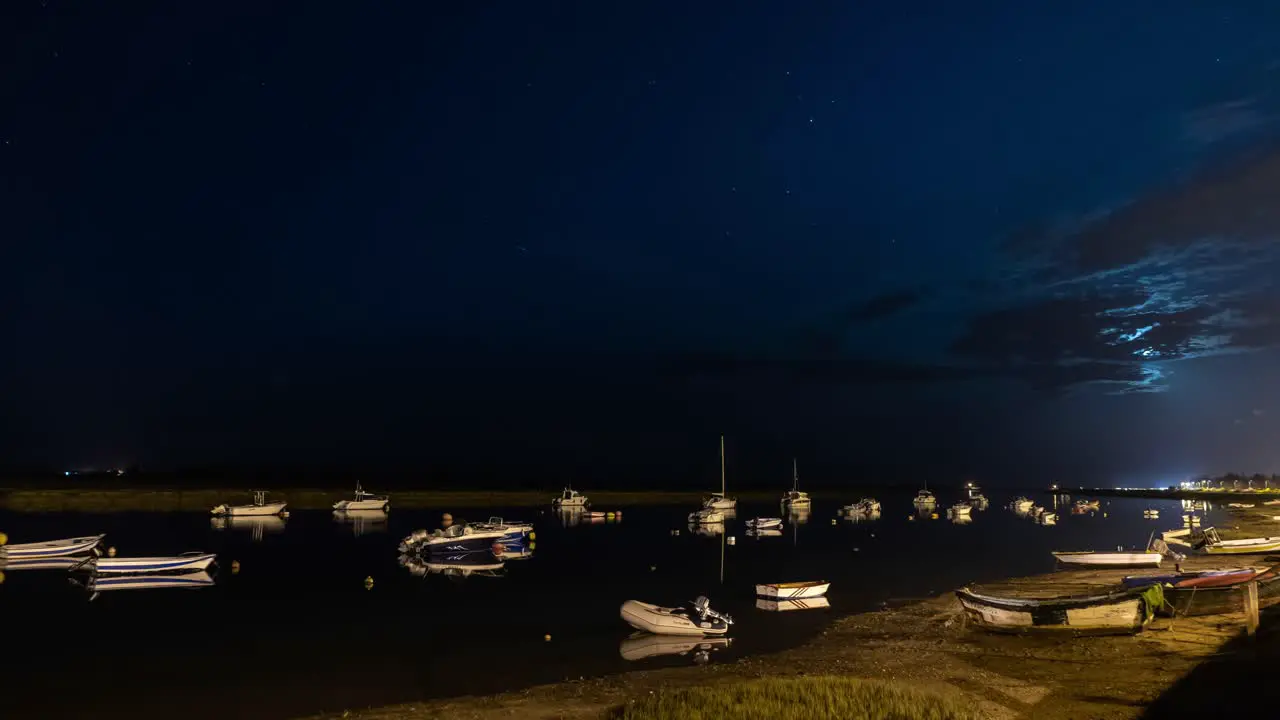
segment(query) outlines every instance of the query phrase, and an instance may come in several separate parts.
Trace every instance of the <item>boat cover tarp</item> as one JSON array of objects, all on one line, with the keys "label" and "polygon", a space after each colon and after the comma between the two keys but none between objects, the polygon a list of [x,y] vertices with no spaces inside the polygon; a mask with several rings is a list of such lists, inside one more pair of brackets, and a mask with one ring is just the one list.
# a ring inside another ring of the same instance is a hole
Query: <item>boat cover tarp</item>
[{"label": "boat cover tarp", "polygon": [[1142,624],[1144,625],[1152,620],[1157,610],[1163,607],[1164,603],[1163,585],[1157,583],[1149,586],[1143,591],[1142,596],[1143,600],[1142,611],[1144,615]]}]

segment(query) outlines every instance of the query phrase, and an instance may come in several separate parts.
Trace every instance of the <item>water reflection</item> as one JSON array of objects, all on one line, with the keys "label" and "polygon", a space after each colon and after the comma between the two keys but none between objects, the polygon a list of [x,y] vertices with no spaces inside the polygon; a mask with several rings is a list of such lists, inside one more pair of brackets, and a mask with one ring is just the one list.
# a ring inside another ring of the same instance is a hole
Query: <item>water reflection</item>
[{"label": "water reflection", "polygon": [[881,512],[877,510],[870,513],[857,512],[845,514],[843,517],[846,522],[854,524],[878,521],[881,517]]},{"label": "water reflection", "polygon": [[10,559],[0,558],[0,570],[7,572],[23,570],[66,570],[85,562],[86,557],[72,557],[68,558],[26,558]]},{"label": "water reflection", "polygon": [[732,638],[724,637],[691,637],[665,636],[642,632],[637,632],[621,641],[618,654],[625,660],[634,661],[663,656],[675,655],[682,656],[694,653],[693,662],[700,664],[709,661],[711,652],[727,649],[732,643]]},{"label": "water reflection", "polygon": [[412,574],[421,578],[430,575],[440,575],[454,579],[464,579],[471,576],[490,577],[502,577],[504,568],[503,560],[489,552],[451,555],[432,555],[425,557],[406,554],[400,556],[399,563]]},{"label": "water reflection", "polygon": [[723,523],[708,523],[704,524],[694,523],[689,523],[688,526],[689,531],[705,537],[712,537],[724,535],[725,527]]},{"label": "water reflection", "polygon": [[389,517],[387,512],[377,508],[377,510],[337,510],[332,513],[334,521],[341,524],[350,524],[354,535],[358,537],[367,533],[386,532]]},{"label": "water reflection", "polygon": [[745,532],[748,537],[758,538],[764,538],[781,537],[783,534],[783,529],[774,527],[776,528],[756,529],[749,529]]},{"label": "water reflection", "polygon": [[830,607],[829,600],[824,596],[801,599],[784,599],[780,600],[761,598],[756,599],[756,609],[772,612],[782,612],[800,610],[825,609]]},{"label": "water reflection", "polygon": [[177,588],[184,589],[200,589],[214,585],[214,579],[205,570],[192,573],[169,575],[92,575],[84,586],[92,593],[91,600],[102,592],[126,590],[165,589]]},{"label": "water reflection", "polygon": [[962,525],[972,523],[972,517],[970,513],[966,512],[959,512],[953,508],[947,509],[947,517],[953,524]]},{"label": "water reflection", "polygon": [[787,518],[792,525],[799,525],[806,524],[809,520],[811,513],[809,508],[805,507],[799,508],[792,508]]},{"label": "water reflection", "polygon": [[228,530],[245,531],[250,532],[253,542],[261,542],[266,534],[274,534],[284,532],[286,525],[286,521],[283,517],[276,515],[250,516],[240,516],[230,515],[210,518],[210,525],[212,529],[221,531]]}]

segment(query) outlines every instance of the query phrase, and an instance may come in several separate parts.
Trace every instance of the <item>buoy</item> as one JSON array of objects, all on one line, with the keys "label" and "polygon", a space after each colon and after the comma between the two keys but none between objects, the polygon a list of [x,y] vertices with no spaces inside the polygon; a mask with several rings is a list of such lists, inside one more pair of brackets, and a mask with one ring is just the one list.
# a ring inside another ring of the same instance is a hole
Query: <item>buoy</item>
[{"label": "buoy", "polygon": [[606,515],[606,519],[613,519],[614,517],[614,513],[612,512],[607,512]]},{"label": "buoy", "polygon": [[936,513],[931,513],[930,517],[935,520],[939,518],[939,515]]},{"label": "buoy", "polygon": [[374,584],[374,580],[371,576],[367,576],[364,581],[364,586],[367,591],[372,588]]},{"label": "buoy", "polygon": [[549,634],[545,634],[544,637],[544,641],[546,642],[550,642],[552,638],[553,637]]},{"label": "buoy", "polygon": [[443,522],[452,522],[453,518],[451,514],[446,512],[447,513],[443,513],[441,518]]},{"label": "buoy", "polygon": [[733,536],[728,536],[726,539],[727,544],[730,545],[735,545],[736,543],[736,538]]},{"label": "buoy", "polygon": [[916,517],[912,516],[908,516],[908,520],[910,521],[914,521]]},{"label": "buoy", "polygon": [[5,574],[1,570],[0,572],[0,584],[3,584],[5,578]]},{"label": "buoy", "polygon": [[831,521],[831,525],[833,526],[837,525],[837,523],[836,519],[832,519]]},{"label": "buoy", "polygon": [[7,544],[8,537],[6,533],[0,532],[0,546]]},{"label": "buoy", "polygon": [[536,549],[536,543],[530,542],[528,545],[528,549],[531,551]]},{"label": "buoy", "polygon": [[622,512],[620,511],[615,511],[615,516],[620,519],[622,515]]},{"label": "buoy", "polygon": [[875,534],[873,533],[871,533],[870,536],[871,538],[875,538]]},{"label": "buoy", "polygon": [[530,531],[528,535],[529,540],[536,540],[536,532]]},{"label": "buoy", "polygon": [[237,574],[240,570],[240,564],[238,560],[233,560],[231,564],[231,571],[233,575]]},{"label": "buoy", "polygon": [[108,557],[115,557],[117,552],[115,547],[113,546],[108,548],[107,553]]},{"label": "buoy", "polygon": [[650,569],[651,572],[656,571],[656,565],[652,565],[651,564]]},{"label": "buoy", "polygon": [[852,552],[859,552],[861,548],[855,547],[851,549],[854,551]]}]

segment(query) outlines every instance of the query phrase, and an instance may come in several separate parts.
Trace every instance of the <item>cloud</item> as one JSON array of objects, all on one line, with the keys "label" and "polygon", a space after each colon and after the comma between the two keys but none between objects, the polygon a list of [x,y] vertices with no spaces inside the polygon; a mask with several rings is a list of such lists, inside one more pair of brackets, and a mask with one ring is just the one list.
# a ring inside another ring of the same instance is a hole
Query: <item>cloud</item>
[{"label": "cloud", "polygon": [[709,352],[671,356],[661,365],[665,375],[682,378],[750,379],[783,378],[795,381],[836,384],[881,383],[916,384],[970,379],[992,374],[982,368],[961,366],[905,363],[858,358],[807,357],[769,358]]},{"label": "cloud", "polygon": [[1257,98],[1244,98],[1205,106],[1184,114],[1182,121],[1184,139],[1202,145],[1213,144],[1240,134],[1258,129],[1270,120],[1258,107]]},{"label": "cloud", "polygon": [[844,314],[844,319],[851,323],[862,323],[884,318],[894,315],[919,303],[926,295],[920,290],[907,290],[886,292],[855,304]]}]

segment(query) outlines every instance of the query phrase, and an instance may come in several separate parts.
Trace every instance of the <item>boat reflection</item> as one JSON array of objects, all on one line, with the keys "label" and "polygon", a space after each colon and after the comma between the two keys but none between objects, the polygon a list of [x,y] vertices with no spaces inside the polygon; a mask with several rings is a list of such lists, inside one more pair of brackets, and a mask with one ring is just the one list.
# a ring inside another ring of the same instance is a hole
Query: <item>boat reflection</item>
[{"label": "boat reflection", "polygon": [[708,523],[704,524],[692,523],[688,523],[688,531],[707,537],[713,537],[723,535],[725,531],[725,527],[723,523]]},{"label": "boat reflection", "polygon": [[848,513],[843,516],[845,522],[856,524],[866,522],[871,522],[879,520],[881,516],[881,511],[874,511],[869,513],[856,512]]},{"label": "boat reflection", "polygon": [[388,528],[388,513],[380,509],[373,510],[341,510],[333,511],[332,516],[336,523],[352,525],[353,534],[358,537],[367,533],[386,532]]},{"label": "boat reflection", "polygon": [[163,574],[143,575],[91,575],[84,586],[91,594],[90,601],[94,600],[101,592],[128,590],[163,589],[175,588],[184,589],[201,589],[214,585],[214,579],[205,570],[191,573],[167,575]]},{"label": "boat reflection", "polygon": [[226,530],[246,531],[250,533],[254,542],[261,542],[266,534],[274,534],[283,532],[286,527],[286,520],[278,515],[226,515],[212,517],[209,522],[212,529],[221,531]]},{"label": "boat reflection", "polygon": [[86,557],[28,558],[7,559],[0,556],[0,570],[7,572],[23,570],[66,570],[84,563]]},{"label": "boat reflection", "polygon": [[733,638],[725,637],[684,637],[668,635],[660,635],[644,632],[637,632],[621,641],[618,652],[622,658],[629,661],[637,661],[656,657],[672,655],[684,656],[693,653],[695,663],[701,664],[709,661],[711,652],[722,650],[730,647]]},{"label": "boat reflection", "polygon": [[808,523],[811,513],[810,509],[806,507],[794,508],[794,506],[788,514],[788,521],[793,525],[798,525]]},{"label": "boat reflection", "polygon": [[757,538],[781,537],[783,534],[783,530],[779,528],[768,528],[766,529],[748,529],[745,534],[749,537]]},{"label": "boat reflection", "polygon": [[801,599],[784,599],[780,600],[761,598],[756,599],[756,609],[773,612],[781,612],[799,610],[824,609],[831,607],[828,598],[824,596]]},{"label": "boat reflection", "polygon": [[954,524],[959,525],[971,524],[973,521],[972,517],[970,513],[961,513],[951,509],[947,509],[947,518]]},{"label": "boat reflection", "polygon": [[501,577],[503,573],[503,560],[489,552],[451,555],[447,554],[425,556],[400,555],[399,563],[415,576],[441,575],[453,579],[462,579],[473,576],[490,577]]}]

